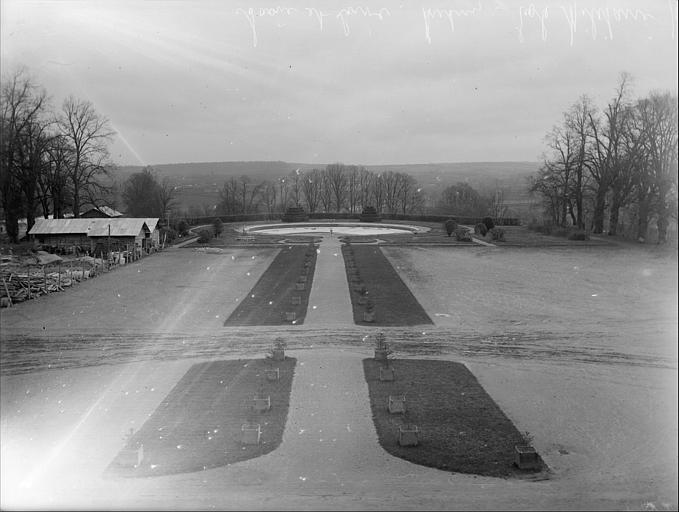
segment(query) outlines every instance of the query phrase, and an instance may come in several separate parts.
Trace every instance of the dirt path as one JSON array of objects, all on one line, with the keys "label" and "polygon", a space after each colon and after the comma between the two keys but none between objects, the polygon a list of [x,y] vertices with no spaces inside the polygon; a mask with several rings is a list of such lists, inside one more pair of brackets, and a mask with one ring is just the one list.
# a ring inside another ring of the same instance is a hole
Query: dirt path
[{"label": "dirt path", "polygon": [[335,237],[324,236],[319,248],[313,284],[309,299],[309,305],[305,322],[305,326],[327,326],[331,327],[346,326],[353,326],[353,315],[351,307],[351,300],[347,283],[343,257],[341,251],[341,241]]}]

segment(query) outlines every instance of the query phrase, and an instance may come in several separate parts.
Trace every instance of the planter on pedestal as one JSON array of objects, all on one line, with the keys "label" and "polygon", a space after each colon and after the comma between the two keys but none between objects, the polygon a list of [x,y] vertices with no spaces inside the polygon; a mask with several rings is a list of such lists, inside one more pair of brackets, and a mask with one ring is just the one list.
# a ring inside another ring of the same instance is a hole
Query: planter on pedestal
[{"label": "planter on pedestal", "polygon": [[241,443],[250,445],[259,444],[261,436],[261,431],[260,424],[243,424],[241,428]]},{"label": "planter on pedestal", "polygon": [[540,462],[538,454],[535,449],[535,448],[529,445],[515,445],[515,464],[519,469],[526,470],[540,469]]},{"label": "planter on pedestal", "polygon": [[142,462],[144,457],[143,444],[139,443],[132,447],[125,447],[121,451],[117,460],[118,464],[123,467],[132,468],[136,468],[140,466]]},{"label": "planter on pedestal", "polygon": [[269,369],[265,370],[266,377],[268,381],[278,381],[280,377],[280,373],[279,368],[274,368],[276,369]]},{"label": "planter on pedestal", "polygon": [[[381,361],[387,361],[388,357],[392,352],[388,344],[385,340],[384,332],[381,332],[376,335],[376,340],[374,354],[374,359]],[[368,305],[369,309],[371,308],[371,305]]]},{"label": "planter on pedestal", "polygon": [[418,427],[414,425],[405,425],[399,427],[398,442],[400,446],[417,446],[419,443],[420,431]]},{"label": "planter on pedestal", "polygon": [[394,414],[405,414],[406,410],[406,401],[405,396],[391,396],[391,394],[388,398],[388,409],[389,413]]},{"label": "planter on pedestal", "polygon": [[271,406],[270,396],[265,397],[257,397],[253,399],[253,407],[256,412],[264,412],[269,410]]},{"label": "planter on pedestal", "polygon": [[395,380],[395,372],[393,367],[380,367],[380,376],[379,374],[380,381],[391,381]]}]

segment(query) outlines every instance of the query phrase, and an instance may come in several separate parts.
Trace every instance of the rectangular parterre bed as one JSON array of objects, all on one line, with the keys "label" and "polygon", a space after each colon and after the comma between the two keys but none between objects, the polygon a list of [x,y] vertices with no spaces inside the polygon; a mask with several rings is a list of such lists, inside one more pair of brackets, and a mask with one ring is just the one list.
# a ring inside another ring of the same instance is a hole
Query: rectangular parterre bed
[{"label": "rectangular parterre bed", "polygon": [[[349,244],[342,247],[348,284],[349,285],[355,324],[363,325],[390,326],[408,326],[426,324],[434,324],[430,318],[377,245],[357,245]],[[370,306],[372,306],[372,318],[370,312]]]},{"label": "rectangular parterre bed", "polygon": [[306,245],[287,245],[283,247],[249,293],[241,300],[238,306],[225,322],[224,326],[302,324],[307,311],[309,294],[312,285],[317,254],[315,244]]},{"label": "rectangular parterre bed", "polygon": [[[281,443],[287,417],[296,359],[287,357],[282,361],[255,359],[205,362],[193,365],[179,381],[146,422],[129,440],[104,473],[108,477],[141,477],[200,471],[256,457],[272,451]],[[259,424],[261,431],[260,443],[255,444],[243,444],[242,426]],[[142,445],[143,459],[137,468],[129,466],[129,449]],[[255,411],[253,398],[261,394],[270,398],[270,409],[264,412]],[[278,380],[267,379],[267,370],[277,370]]]},{"label": "rectangular parterre bed", "polygon": [[[463,364],[450,361],[424,360],[393,360],[388,364],[394,369],[394,381],[380,380],[380,366],[384,364],[373,359],[364,359],[365,377],[368,385],[372,413],[380,444],[390,454],[417,464],[449,471],[497,477],[518,476],[525,474],[515,466],[515,445],[523,444],[524,438],[512,422],[483,388],[472,373]],[[419,446],[401,446],[398,441],[399,427],[412,428],[413,424],[419,431]],[[405,396],[405,414],[393,414],[388,411],[388,396],[399,397]],[[545,469],[544,463],[540,460],[540,469]]]}]

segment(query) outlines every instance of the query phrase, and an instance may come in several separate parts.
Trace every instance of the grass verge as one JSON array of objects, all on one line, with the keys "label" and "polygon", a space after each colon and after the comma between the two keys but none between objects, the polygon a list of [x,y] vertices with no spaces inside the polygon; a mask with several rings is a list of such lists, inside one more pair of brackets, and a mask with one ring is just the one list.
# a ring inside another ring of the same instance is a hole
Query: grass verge
[{"label": "grass verge", "polygon": [[[394,368],[396,377],[394,381],[379,381],[379,370],[381,363],[371,359],[364,359],[363,363],[365,377],[368,385],[372,413],[380,444],[390,454],[414,463],[447,471],[497,477],[521,476],[527,473],[514,466],[514,446],[523,443],[523,436],[463,364],[447,361],[425,360],[391,360],[390,365]],[[398,442],[399,425],[414,424],[421,430],[419,446],[401,447]],[[388,413],[387,404],[389,395],[406,395],[406,415]]]},{"label": "grass verge", "polygon": [[[141,466],[134,468],[121,466],[122,450],[105,471],[106,476],[143,477],[200,471],[254,458],[272,451],[280,445],[288,413],[290,394],[296,359],[287,357],[283,362],[260,359],[205,362],[192,366],[144,424],[126,443],[127,448],[142,442],[144,456]],[[246,423],[260,423],[262,432],[260,443],[256,445],[241,444],[241,426]],[[268,412],[256,413],[252,408],[252,400],[260,391],[271,398],[271,408]],[[268,381],[264,376],[267,368],[279,368],[280,380]]]},{"label": "grass verge", "polygon": [[[303,324],[308,305],[309,294],[312,286],[317,255],[315,244],[306,245],[290,245],[283,247],[252,289],[240,303],[224,323],[225,326],[264,325]],[[296,285],[302,275],[306,276],[303,290],[297,290]],[[286,313],[294,313],[294,320],[286,320]],[[298,303],[292,303],[296,296]]]},{"label": "grass verge", "polygon": [[[351,244],[342,246],[342,250],[351,298],[354,322],[359,325],[390,326],[408,326],[424,324],[434,324],[430,318],[379,248],[375,245],[361,246]],[[364,313],[370,301],[374,306],[374,322],[365,321]],[[367,295],[362,295],[360,291],[363,286],[367,291]]]}]

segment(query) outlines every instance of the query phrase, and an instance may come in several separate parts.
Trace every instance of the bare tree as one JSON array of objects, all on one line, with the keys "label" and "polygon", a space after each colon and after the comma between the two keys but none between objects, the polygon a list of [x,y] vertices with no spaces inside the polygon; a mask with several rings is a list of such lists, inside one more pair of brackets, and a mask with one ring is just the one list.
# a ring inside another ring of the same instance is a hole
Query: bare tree
[{"label": "bare tree", "polygon": [[262,202],[267,212],[270,216],[273,215],[276,209],[277,195],[277,191],[276,186],[272,181],[267,181],[264,185],[261,192],[261,196]]},{"label": "bare tree", "polygon": [[47,104],[47,94],[32,81],[26,69],[22,68],[10,75],[7,80],[3,79],[0,95],[1,126],[0,133],[0,201],[5,214],[5,219],[8,235],[13,242],[18,242],[18,222],[23,210],[23,195],[20,176],[22,166],[25,162],[27,139],[39,132]]},{"label": "bare tree", "polygon": [[319,207],[322,182],[322,176],[321,171],[317,169],[313,169],[313,170],[304,174],[302,184],[302,190],[309,213],[314,213]]},{"label": "bare tree", "polygon": [[80,208],[86,202],[94,203],[98,194],[103,187],[100,180],[102,176],[107,174],[108,154],[108,145],[115,132],[110,129],[108,120],[104,117],[97,113],[92,103],[69,96],[64,102],[58,121],[61,134],[69,144],[72,155],[68,171],[68,175],[71,183],[73,199],[73,213],[76,218],[80,216]]},{"label": "bare tree", "polygon": [[653,93],[647,98],[640,101],[637,106],[642,130],[644,134],[643,138],[645,161],[642,166],[641,187],[645,202],[646,211],[639,216],[639,237],[645,237],[649,209],[657,215],[658,235],[658,243],[665,243],[669,218],[676,215],[677,181],[678,168],[677,161],[677,123],[678,119],[677,96],[667,93]]},{"label": "bare tree", "polygon": [[163,217],[177,205],[177,192],[175,186],[171,183],[169,178],[166,176],[158,183],[156,195],[159,208],[159,217]]},{"label": "bare tree", "polygon": [[[71,164],[72,153],[63,136],[57,134],[51,137],[46,149],[47,153],[47,172],[42,176],[39,184],[43,191],[42,194],[46,203],[51,202],[51,209],[55,218],[63,218],[67,204],[71,201],[71,195],[68,183],[68,177],[67,172]],[[50,207],[45,204],[43,211],[46,216]]]},{"label": "bare tree", "polygon": [[[571,183],[571,192],[569,196],[571,203],[571,213],[575,208],[575,225],[580,229],[585,229],[584,208],[585,193],[589,185],[588,172],[590,167],[587,159],[588,149],[592,136],[589,120],[594,111],[591,100],[584,94],[571,108],[565,118],[567,129],[573,134],[576,147],[576,155],[574,165],[574,179]],[[573,207],[572,200],[575,203]]]},{"label": "bare tree", "polygon": [[334,163],[326,166],[326,172],[329,185],[335,200],[335,211],[340,212],[344,206],[346,200],[348,180],[345,165],[341,163]]},{"label": "bare tree", "polygon": [[288,177],[292,199],[295,205],[299,205],[302,191],[302,187],[303,175],[299,168],[290,173]]},{"label": "bare tree", "polygon": [[508,209],[507,205],[505,203],[505,191],[496,184],[495,190],[494,190],[490,199],[488,210],[488,215],[494,219],[501,220],[506,216]]},{"label": "bare tree", "polygon": [[622,167],[624,143],[625,116],[629,108],[627,104],[627,91],[629,87],[630,76],[622,72],[615,96],[608,104],[602,118],[596,118],[593,114],[589,114],[590,124],[594,141],[591,157],[590,173],[595,184],[595,197],[593,225],[593,233],[603,233],[607,193],[615,180],[616,174]]}]

